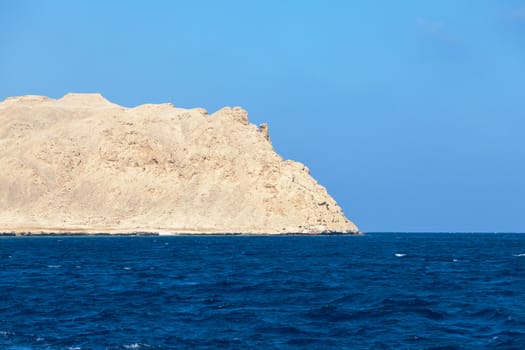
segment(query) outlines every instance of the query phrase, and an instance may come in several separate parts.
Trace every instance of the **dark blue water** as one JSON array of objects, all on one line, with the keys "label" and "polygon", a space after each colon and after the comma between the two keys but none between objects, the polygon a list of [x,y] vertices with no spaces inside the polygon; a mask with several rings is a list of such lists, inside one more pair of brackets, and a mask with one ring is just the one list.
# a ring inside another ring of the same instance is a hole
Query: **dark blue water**
[{"label": "dark blue water", "polygon": [[223,236],[201,237],[0,237],[0,349],[133,349],[204,348],[322,349],[335,348],[366,349],[525,349],[525,234],[399,234],[378,233],[362,236],[293,236],[267,237]]}]

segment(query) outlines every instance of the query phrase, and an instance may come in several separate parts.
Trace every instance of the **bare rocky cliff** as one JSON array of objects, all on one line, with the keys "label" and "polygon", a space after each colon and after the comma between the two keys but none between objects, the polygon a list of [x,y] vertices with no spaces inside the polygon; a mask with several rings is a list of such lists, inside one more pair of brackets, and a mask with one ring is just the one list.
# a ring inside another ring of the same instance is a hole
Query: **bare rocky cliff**
[{"label": "bare rocky cliff", "polygon": [[274,152],[266,123],[258,127],[249,123],[247,112],[238,107],[226,107],[210,115],[203,108],[181,109],[169,104],[149,104],[127,109],[110,102],[98,94],[68,94],[59,99],[36,96],[12,97],[0,103],[0,232],[109,232],[214,233],[286,233],[357,232],[356,226],[345,217],[340,208],[327,191],[310,176],[308,168],[300,163],[283,159]]}]

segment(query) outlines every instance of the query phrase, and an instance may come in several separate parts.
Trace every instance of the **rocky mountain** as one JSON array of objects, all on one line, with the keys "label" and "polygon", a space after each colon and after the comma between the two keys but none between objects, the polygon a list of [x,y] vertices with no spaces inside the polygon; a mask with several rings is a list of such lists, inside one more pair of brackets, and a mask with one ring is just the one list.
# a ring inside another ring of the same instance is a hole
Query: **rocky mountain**
[{"label": "rocky mountain", "polygon": [[146,104],[130,109],[110,102],[99,94],[68,94],[59,99],[37,96],[11,97],[0,103],[0,232],[109,232],[212,233],[296,233],[357,232],[356,226],[346,218],[333,198],[310,175],[308,168],[300,163],[283,159],[273,150],[266,123],[258,127],[249,123],[247,112],[239,107],[226,107],[212,114],[201,108],[189,109],[176,108],[171,104]]}]

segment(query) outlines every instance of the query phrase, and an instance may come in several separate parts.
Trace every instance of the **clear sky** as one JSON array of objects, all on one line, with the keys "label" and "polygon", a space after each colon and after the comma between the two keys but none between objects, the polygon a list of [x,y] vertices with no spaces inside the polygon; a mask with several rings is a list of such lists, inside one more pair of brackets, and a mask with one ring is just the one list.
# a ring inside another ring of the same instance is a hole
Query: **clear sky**
[{"label": "clear sky", "polygon": [[247,1],[38,1],[0,0],[0,100],[12,95],[37,94],[58,98],[68,92],[99,92],[112,101],[126,106],[169,101],[180,107],[205,107],[211,112],[225,105],[240,105],[249,111],[252,123],[268,122],[274,147],[283,157],[305,163],[319,182],[327,188],[350,218],[364,231],[525,231],[525,1],[474,0],[396,1]]}]

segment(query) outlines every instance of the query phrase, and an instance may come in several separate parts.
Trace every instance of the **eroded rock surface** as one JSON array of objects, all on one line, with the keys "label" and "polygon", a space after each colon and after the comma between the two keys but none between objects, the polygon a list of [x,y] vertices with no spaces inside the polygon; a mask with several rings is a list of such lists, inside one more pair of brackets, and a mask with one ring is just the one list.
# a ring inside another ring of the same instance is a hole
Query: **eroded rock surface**
[{"label": "eroded rock surface", "polygon": [[28,96],[9,98],[0,103],[0,231],[31,232],[131,232],[136,231],[174,233],[282,233],[358,232],[356,226],[345,217],[340,208],[323,187],[310,176],[308,168],[300,163],[283,159],[273,151],[266,123],[259,128],[249,123],[247,112],[239,107],[226,107],[210,115],[203,108],[187,109],[177,108],[170,104],[149,104],[127,109],[110,102],[98,94],[68,94],[62,98],[56,99],[39,96]]}]

